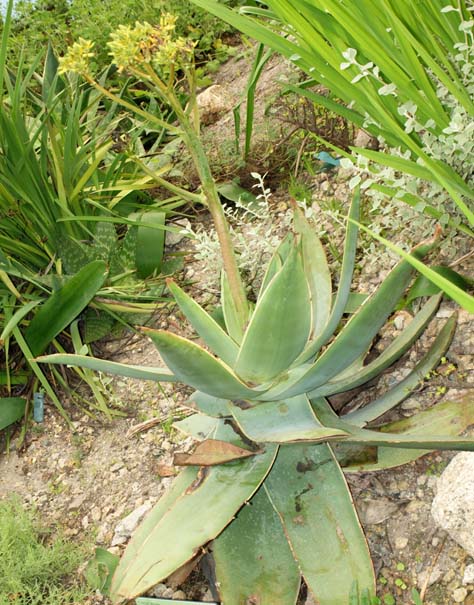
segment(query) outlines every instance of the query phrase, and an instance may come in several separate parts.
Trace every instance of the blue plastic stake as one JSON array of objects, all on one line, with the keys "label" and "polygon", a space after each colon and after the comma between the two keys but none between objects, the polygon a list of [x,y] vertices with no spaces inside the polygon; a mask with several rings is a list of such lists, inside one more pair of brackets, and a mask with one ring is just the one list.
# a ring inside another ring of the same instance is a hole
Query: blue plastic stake
[{"label": "blue plastic stake", "polygon": [[35,392],[33,399],[34,404],[33,411],[33,418],[35,422],[40,423],[44,422],[44,393],[40,392]]}]

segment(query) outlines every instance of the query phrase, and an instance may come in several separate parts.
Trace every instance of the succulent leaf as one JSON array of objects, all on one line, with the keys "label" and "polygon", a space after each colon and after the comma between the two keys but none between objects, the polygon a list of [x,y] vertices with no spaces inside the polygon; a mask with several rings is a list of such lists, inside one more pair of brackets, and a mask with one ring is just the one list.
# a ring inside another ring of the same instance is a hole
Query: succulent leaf
[{"label": "succulent leaf", "polygon": [[306,362],[316,355],[323,345],[324,346],[333,335],[345,311],[349,297],[355,262],[357,243],[358,228],[357,223],[360,217],[360,193],[357,189],[353,197],[348,217],[342,265],[338,289],[329,319],[324,329],[321,333],[316,335],[315,340],[311,341],[297,362]]},{"label": "succulent leaf", "polygon": [[345,420],[357,426],[363,426],[369,422],[377,418],[400,403],[409,396],[416,386],[422,382],[427,374],[437,366],[441,358],[447,350],[452,340],[456,327],[456,314],[452,314],[438,334],[430,348],[420,361],[416,364],[413,370],[401,381],[377,399],[360,409],[343,416]]},{"label": "succulent leaf", "polygon": [[273,463],[277,447],[269,445],[264,453],[225,465],[197,469],[191,466],[179,475],[169,492],[162,497],[133,536],[114,575],[111,588],[111,595],[114,603],[132,599],[169,576],[172,572],[192,558],[201,545],[215,538],[231,520],[244,502],[250,499],[263,480]]},{"label": "succulent leaf", "polygon": [[242,507],[237,516],[226,529],[213,541],[212,548],[219,585],[219,591],[222,602],[231,605],[254,602],[263,605],[295,605],[300,587],[300,573],[288,544],[279,517],[272,506],[264,489],[260,488],[250,501]]},{"label": "succulent leaf", "polygon": [[234,301],[230,291],[230,288],[227,276],[223,269],[221,276],[221,301],[224,318],[228,334],[236,343],[240,344],[242,340],[246,322],[242,322],[238,312],[234,304]]},{"label": "succulent leaf", "polygon": [[231,366],[235,363],[239,349],[236,343],[230,338],[213,318],[197,303],[172,281],[168,281],[168,286],[181,310],[195,330],[211,350],[227,364]]},{"label": "succulent leaf", "polygon": [[283,443],[305,441],[317,442],[343,438],[347,435],[345,431],[322,426],[313,413],[310,403],[304,394],[290,399],[263,403],[248,409],[244,409],[229,403],[229,410],[245,435],[256,443],[267,442]]},{"label": "succulent leaf", "polygon": [[[328,381],[353,362],[362,353],[366,350],[377,333],[393,310],[396,304],[403,294],[412,276],[414,271],[410,264],[404,260],[399,263],[390,273],[377,290],[362,306],[341,331],[331,344],[297,383],[282,394],[282,397],[290,397],[305,392],[310,392]],[[413,251],[413,255],[421,257],[429,252],[434,246],[434,242],[429,244],[422,244]]]},{"label": "succulent leaf", "polygon": [[342,374],[337,375],[330,381],[314,390],[309,393],[309,397],[325,396],[346,391],[354,388],[369,381],[391,365],[405,353],[421,334],[436,311],[442,298],[442,293],[431,298],[416,315],[407,327],[387,347],[376,359],[364,366],[358,371],[353,371],[349,373],[345,369]]},{"label": "succulent leaf", "polygon": [[228,399],[242,399],[255,397],[255,392],[241,381],[230,368],[215,358],[200,346],[188,340],[162,330],[144,329],[143,331],[153,340],[165,362],[179,381],[219,398]]},{"label": "succulent leaf", "polygon": [[317,338],[323,331],[328,322],[330,316],[332,299],[332,291],[331,276],[324,249],[314,230],[309,224],[301,210],[296,206],[294,210],[294,228],[301,238],[303,265],[310,292],[312,312],[312,321],[311,338]]},{"label": "succulent leaf", "polygon": [[53,354],[36,358],[36,361],[43,363],[71,365],[111,374],[134,378],[159,382],[175,382],[178,380],[170,370],[166,368],[151,367],[145,366],[136,366],[109,361],[83,355],[63,354]]},{"label": "succulent leaf", "polygon": [[359,590],[373,592],[375,583],[370,556],[365,538],[356,514],[352,498],[342,472],[329,446],[325,444],[294,444],[280,447],[276,461],[264,484],[272,503],[281,519],[292,550],[306,582],[320,605],[347,605],[354,581],[358,583]]},{"label": "succulent leaf", "polygon": [[[466,396],[458,400],[441,402],[426,410],[419,412],[413,416],[380,426],[378,431],[408,435],[421,435],[425,436],[436,435],[457,436],[474,424],[474,401],[471,396]],[[403,465],[415,460],[431,451],[423,449],[410,449],[380,446],[376,448],[376,454],[373,460],[360,461],[351,460],[351,447],[344,443],[336,443],[333,448],[339,461],[345,460],[343,466],[345,472],[362,472],[387,469]]]},{"label": "succulent leaf", "polygon": [[235,367],[236,374],[246,381],[265,383],[287,369],[304,348],[309,335],[311,324],[311,311],[308,288],[298,247],[295,245],[281,269],[272,280],[257,303],[243,339]]}]

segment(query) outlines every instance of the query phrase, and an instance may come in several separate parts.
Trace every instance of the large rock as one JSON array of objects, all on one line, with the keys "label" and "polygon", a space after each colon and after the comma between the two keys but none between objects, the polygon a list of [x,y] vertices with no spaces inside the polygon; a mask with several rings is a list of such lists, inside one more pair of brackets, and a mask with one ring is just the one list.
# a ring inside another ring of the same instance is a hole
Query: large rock
[{"label": "large rock", "polygon": [[474,557],[474,453],[464,452],[455,456],[438,480],[437,492],[432,505],[432,514],[435,520],[443,529],[447,531],[451,538],[461,545],[470,555]]}]

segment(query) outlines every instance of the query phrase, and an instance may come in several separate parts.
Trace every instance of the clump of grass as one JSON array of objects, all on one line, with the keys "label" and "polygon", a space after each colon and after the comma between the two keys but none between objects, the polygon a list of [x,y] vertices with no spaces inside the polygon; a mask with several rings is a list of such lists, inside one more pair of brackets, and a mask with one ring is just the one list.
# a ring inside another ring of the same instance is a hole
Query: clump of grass
[{"label": "clump of grass", "polygon": [[90,592],[77,575],[77,569],[84,559],[85,547],[67,541],[59,534],[53,534],[38,523],[36,514],[25,510],[17,498],[11,498],[0,502],[0,605],[60,605],[84,603]]}]

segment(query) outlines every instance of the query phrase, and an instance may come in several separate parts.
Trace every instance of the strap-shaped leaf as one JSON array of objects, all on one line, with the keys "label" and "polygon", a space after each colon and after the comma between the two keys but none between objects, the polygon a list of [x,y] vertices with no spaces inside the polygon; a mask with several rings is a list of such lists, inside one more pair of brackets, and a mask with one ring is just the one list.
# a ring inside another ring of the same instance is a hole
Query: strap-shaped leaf
[{"label": "strap-shaped leaf", "polygon": [[241,508],[237,516],[225,530],[212,542],[212,550],[215,563],[219,594],[222,602],[231,605],[254,602],[263,605],[295,605],[300,587],[300,573],[287,541],[279,518],[268,498],[266,491],[262,486],[249,502]]},{"label": "strap-shaped leaf", "polygon": [[303,349],[307,341],[311,325],[311,313],[308,287],[302,265],[301,255],[295,245],[282,268],[274,277],[257,303],[252,317],[245,333],[235,367],[235,372],[245,380],[260,383],[266,382],[289,368],[291,364]]},{"label": "strap-shaped leaf", "polygon": [[171,371],[165,368],[129,365],[95,358],[83,355],[61,354],[54,354],[38,357],[36,361],[42,363],[61,364],[80,367],[111,374],[134,378],[159,382],[175,382],[178,380]]},{"label": "strap-shaped leaf", "polygon": [[350,434],[346,439],[345,443],[363,444],[377,446],[414,449],[435,450],[470,451],[474,451],[474,439],[467,437],[452,437],[444,435],[407,434],[389,433],[366,429],[356,429],[347,423],[343,423],[339,426],[346,429]]},{"label": "strap-shaped leaf", "polygon": [[294,237],[292,233],[288,233],[276,249],[268,265],[263,279],[259,294],[259,298],[261,297],[269,284],[274,277],[281,269],[285,260],[286,260],[294,244]]},{"label": "strap-shaped leaf", "polygon": [[112,582],[111,595],[115,604],[133,598],[161,581],[186,562],[191,559],[200,547],[217,536],[232,519],[243,503],[251,498],[272,466],[277,446],[268,446],[266,452],[231,464],[196,470],[191,468],[180,475],[171,489],[157,504],[134,535],[117,569]]},{"label": "strap-shaped leaf", "polygon": [[86,307],[104,283],[107,273],[106,264],[101,261],[93,261],[68,280],[66,284],[52,294],[45,303],[41,305],[24,333],[25,338],[34,356],[40,355],[54,338],[77,317],[82,310]]},{"label": "strap-shaped leaf", "polygon": [[304,270],[310,293],[312,312],[312,319],[311,338],[317,338],[323,331],[328,322],[331,310],[332,296],[332,290],[331,275],[324,249],[315,231],[309,224],[300,208],[295,205],[294,214],[294,227],[296,232],[300,234],[302,251],[303,264]]},{"label": "strap-shaped leaf", "polygon": [[374,378],[400,358],[418,338],[436,311],[442,298],[442,293],[432,297],[416,315],[405,329],[387,347],[377,358],[350,376],[344,377],[335,376],[332,380],[309,393],[310,398],[329,395],[346,391],[354,388]]},{"label": "strap-shaped leaf", "polygon": [[142,329],[154,342],[166,364],[171,370],[178,380],[198,390],[222,399],[239,399],[252,398],[256,393],[241,381],[228,366],[218,360],[200,346],[188,340],[163,330]]},{"label": "strap-shaped leaf", "polygon": [[222,270],[221,279],[221,304],[227,331],[231,338],[236,342],[240,344],[242,340],[245,326],[240,319],[231,294],[227,276],[224,270]]},{"label": "strap-shaped leaf", "polygon": [[[393,269],[378,289],[361,307],[339,334],[333,342],[300,380],[281,396],[288,397],[304,392],[310,392],[332,378],[349,365],[366,350],[377,333],[391,313],[403,293],[411,278],[414,270],[408,262],[403,260]],[[420,258],[427,254],[434,247],[434,242],[421,244],[413,250],[413,255]]]},{"label": "strap-shaped leaf", "polygon": [[[474,400],[470,394],[458,400],[441,402],[410,417],[378,427],[381,432],[420,435],[426,436],[433,435],[443,435],[451,437],[462,434],[466,429],[474,424]],[[362,472],[392,468],[408,463],[430,452],[432,450],[377,447],[375,460],[363,462],[360,460],[351,462],[350,447],[342,443],[334,445],[335,454],[339,461],[345,459],[344,472]]]},{"label": "strap-shaped leaf", "polygon": [[328,444],[280,446],[276,462],[264,483],[273,505],[281,518],[285,532],[306,582],[320,605],[347,605],[353,584],[357,582],[359,591],[374,592],[374,579],[371,560],[366,541],[355,511],[353,501],[342,472]]},{"label": "strap-shaped leaf", "polygon": [[349,213],[346,231],[343,258],[338,289],[330,317],[324,329],[320,334],[316,334],[315,339],[311,342],[297,361],[298,362],[305,362],[311,359],[328,341],[333,335],[345,311],[349,297],[355,262],[357,244],[358,228],[357,223],[360,216],[360,193],[357,189],[354,194]]},{"label": "strap-shaped leaf", "polygon": [[237,405],[229,404],[229,410],[245,435],[251,440],[259,443],[264,442],[271,442],[282,443],[304,441],[318,442],[341,438],[347,435],[344,430],[329,428],[324,426],[317,420],[305,395],[301,395],[284,401],[267,402],[248,409],[242,409]]},{"label": "strap-shaped leaf", "polygon": [[197,303],[172,281],[168,281],[168,286],[181,310],[196,331],[210,349],[228,365],[233,365],[237,357],[238,351],[238,347],[234,341],[230,338],[213,318]]},{"label": "strap-shaped leaf", "polygon": [[369,422],[377,418],[400,403],[409,396],[416,386],[422,382],[427,374],[437,366],[441,358],[448,349],[453,337],[456,327],[456,313],[450,318],[449,318],[442,328],[428,351],[409,374],[395,386],[379,398],[360,409],[350,413],[344,416],[344,420],[356,426],[363,426]]}]

